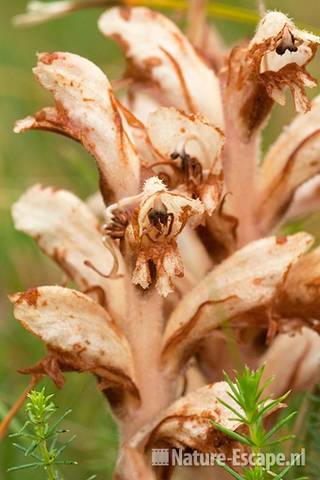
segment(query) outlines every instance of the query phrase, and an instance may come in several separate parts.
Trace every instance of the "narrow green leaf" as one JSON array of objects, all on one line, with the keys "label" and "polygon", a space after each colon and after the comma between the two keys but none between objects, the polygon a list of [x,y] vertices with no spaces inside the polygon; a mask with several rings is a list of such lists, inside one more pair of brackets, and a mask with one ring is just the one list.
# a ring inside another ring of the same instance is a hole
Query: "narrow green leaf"
[{"label": "narrow green leaf", "polygon": [[39,462],[34,462],[36,463],[31,463],[22,465],[9,468],[7,471],[8,472],[18,471],[19,470],[33,468],[37,468],[43,464]]},{"label": "narrow green leaf", "polygon": [[278,431],[295,416],[296,416],[297,412],[293,412],[291,413],[281,420],[265,435],[264,440],[266,441],[270,438]]},{"label": "narrow green leaf", "polygon": [[213,425],[220,431],[230,437],[239,442],[249,446],[255,446],[255,444],[248,438],[241,435],[234,431],[228,429],[224,427],[212,420],[210,420]]},{"label": "narrow green leaf", "polygon": [[286,441],[295,439],[297,437],[293,434],[291,434],[282,437],[276,440],[266,444],[265,446],[267,447],[271,447],[277,445]]},{"label": "narrow green leaf", "polygon": [[219,398],[218,397],[218,401],[237,416],[237,420],[239,420],[244,423],[247,423],[247,421],[236,409],[231,406],[226,402],[223,400]]}]

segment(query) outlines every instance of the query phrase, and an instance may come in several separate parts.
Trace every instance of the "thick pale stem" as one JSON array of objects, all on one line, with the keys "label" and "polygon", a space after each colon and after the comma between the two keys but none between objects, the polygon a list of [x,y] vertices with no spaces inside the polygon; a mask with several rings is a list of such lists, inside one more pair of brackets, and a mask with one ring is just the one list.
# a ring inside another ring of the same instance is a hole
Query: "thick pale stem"
[{"label": "thick pale stem", "polygon": [[123,433],[126,440],[134,434],[144,425],[152,420],[154,416],[171,403],[172,399],[171,382],[161,367],[160,358],[163,329],[163,325],[162,298],[154,289],[145,293],[136,287],[131,286],[128,292],[129,299],[128,300],[130,318],[127,330],[127,335],[132,348],[138,387],[141,398],[141,405],[139,409],[135,411],[133,417],[124,427]]},{"label": "thick pale stem", "polygon": [[227,121],[228,126],[224,154],[224,171],[227,190],[233,194],[230,198],[234,214],[239,220],[239,225],[237,230],[238,242],[238,248],[258,238],[259,234],[258,229],[255,223],[254,213],[255,201],[255,180],[256,164],[259,152],[259,141],[256,136],[247,143],[244,143],[236,131],[232,121]]},{"label": "thick pale stem", "polygon": [[142,451],[136,449],[130,445],[130,440],[141,428],[153,422],[160,412],[168,407],[175,398],[174,383],[166,373],[161,366],[160,357],[164,324],[163,315],[163,300],[155,289],[145,292],[129,282],[126,294],[128,305],[128,321],[126,325],[126,334],[131,346],[134,360],[137,386],[141,397],[141,405],[133,411],[131,415],[127,417],[121,426],[122,443],[116,475],[116,479],[127,480],[151,480],[155,478],[151,466],[146,463]]}]

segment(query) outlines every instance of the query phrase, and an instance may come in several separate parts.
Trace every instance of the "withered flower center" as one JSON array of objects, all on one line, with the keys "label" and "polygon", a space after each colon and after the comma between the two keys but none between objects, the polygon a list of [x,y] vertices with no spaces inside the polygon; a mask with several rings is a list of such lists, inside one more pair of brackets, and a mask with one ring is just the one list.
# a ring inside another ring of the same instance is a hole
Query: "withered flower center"
[{"label": "withered flower center", "polygon": [[171,154],[171,159],[175,160],[180,157],[181,163],[180,168],[184,175],[187,182],[191,180],[197,183],[201,183],[203,179],[203,171],[202,166],[198,159],[194,157],[191,157],[184,149],[180,152],[176,151]]},{"label": "withered flower center", "polygon": [[286,26],[283,31],[283,34],[279,44],[278,45],[276,49],[277,54],[282,56],[287,50],[290,52],[297,52],[298,48],[296,45],[296,40],[294,36],[291,32],[289,28]]},{"label": "withered flower center", "polygon": [[168,213],[166,208],[165,205],[163,210],[155,209],[157,208],[150,209],[148,213],[148,217],[150,224],[156,228],[157,230],[161,232],[163,228],[168,226],[169,218],[170,220],[170,228],[172,224],[173,220],[173,213]]}]

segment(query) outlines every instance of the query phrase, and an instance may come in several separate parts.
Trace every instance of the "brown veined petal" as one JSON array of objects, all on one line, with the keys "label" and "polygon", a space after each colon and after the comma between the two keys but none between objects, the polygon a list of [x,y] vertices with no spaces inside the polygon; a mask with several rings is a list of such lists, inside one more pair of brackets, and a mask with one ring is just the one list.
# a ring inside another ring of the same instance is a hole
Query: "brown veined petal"
[{"label": "brown veined petal", "polygon": [[319,247],[301,258],[289,271],[285,281],[279,289],[276,305],[278,310],[282,316],[287,317],[302,318],[308,320],[313,320],[320,333],[320,325],[314,319],[320,320],[320,249]]},{"label": "brown veined petal", "polygon": [[[224,427],[234,431],[243,429],[242,423],[231,418],[235,415],[218,401],[220,399],[242,413],[229,394],[231,390],[226,382],[220,382],[210,385],[206,385],[184,396],[175,402],[156,419],[135,435],[131,439],[124,447],[123,454],[118,466],[120,474],[129,470],[131,466],[130,461],[133,455],[143,464],[149,464],[148,458],[151,450],[155,448],[178,448],[184,450],[194,450],[205,453],[223,453],[229,456],[231,449],[235,446],[235,442],[221,432],[212,424],[212,420]],[[172,472],[172,466],[162,467],[156,466],[157,472],[163,478],[170,479]],[[240,448],[239,443],[236,448]],[[127,478],[125,474],[122,478]]]},{"label": "brown veined petal", "polygon": [[223,126],[223,117],[219,83],[214,73],[203,61],[180,30],[168,19],[159,13],[142,7],[137,8],[113,8],[102,15],[99,21],[99,27],[103,34],[112,38],[122,47],[128,63],[128,76],[132,77],[138,84],[151,84],[154,88],[154,94],[156,98],[160,98],[163,106],[173,106],[189,113],[198,113],[202,115],[219,128]]},{"label": "brown veined petal", "polygon": [[51,351],[57,352],[59,364],[77,371],[89,371],[98,376],[105,388],[109,387],[131,392],[136,397],[138,393],[135,385],[133,361],[129,345],[125,337],[112,320],[106,310],[86,295],[73,290],[57,286],[45,286],[12,295],[10,299],[14,307],[14,314],[24,327],[42,340]]},{"label": "brown veined petal", "polygon": [[311,214],[320,210],[320,173],[308,180],[303,184],[296,190],[291,203],[283,219],[283,223],[284,222]]},{"label": "brown veined petal", "polygon": [[215,268],[189,293],[183,298],[170,317],[164,334],[163,349],[163,358],[169,369],[179,368],[182,362],[193,353],[197,344],[222,324],[257,307],[267,306],[273,299],[277,288],[283,280],[290,265],[298,259],[311,245],[313,240],[311,236],[305,233],[300,233],[289,237],[270,237],[251,243],[235,253]]},{"label": "brown veined petal", "polygon": [[34,71],[36,78],[44,88],[53,94],[56,104],[55,108],[44,109],[35,115],[17,123],[15,132],[24,131],[32,128],[50,130],[67,135],[82,143],[89,153],[95,157],[101,178],[101,190],[106,199],[110,196],[116,199],[137,193],[139,186],[139,176],[140,164],[136,149],[132,142],[126,121],[119,111],[108,79],[98,67],[89,61],[77,55],[69,53],[56,52],[39,54],[38,64]]},{"label": "brown veined petal", "polygon": [[[307,112],[310,108],[310,103],[305,92],[305,87],[314,87],[317,83],[306,70],[306,67],[315,55],[319,42],[319,37],[297,29],[291,20],[285,14],[273,11],[268,13],[263,17],[251,42],[235,47],[231,53],[229,60],[229,84],[228,95],[238,92],[236,102],[239,113],[239,126],[242,126],[244,137],[249,139],[259,127],[263,126],[274,102],[284,105],[285,101],[285,88],[290,87],[297,112]],[[230,101],[227,95],[226,102]],[[236,107],[232,103],[230,107]]]},{"label": "brown veined petal", "polygon": [[148,447],[159,444],[166,444],[174,447],[195,449],[202,452],[215,452],[227,447],[231,440],[216,429],[210,420],[212,420],[224,427],[234,431],[238,429],[242,424],[238,421],[231,418],[235,416],[226,407],[219,402],[219,398],[241,413],[242,414],[238,406],[230,396],[231,390],[226,382],[218,382],[198,389],[181,398],[175,402],[168,408],[163,417],[164,417],[153,430],[150,435],[147,446]]},{"label": "brown veined petal", "polygon": [[[86,264],[88,262],[107,275],[113,271],[116,258],[121,263],[121,259],[115,248],[112,254],[103,244],[98,220],[85,204],[73,194],[67,191],[36,185],[28,190],[14,205],[12,211],[15,227],[33,237],[45,253],[56,261],[68,275],[82,290],[92,293],[103,305],[107,306],[114,317],[119,321],[126,316],[125,303],[123,297],[123,280],[119,278],[104,278]],[[121,265],[119,274],[124,271]]]},{"label": "brown veined petal", "polygon": [[210,216],[219,204],[223,190],[223,180],[221,154],[224,142],[224,135],[221,130],[206,122],[201,116],[186,114],[175,109],[163,107],[150,114],[147,124],[148,141],[159,160],[153,164],[155,168],[164,169],[164,175],[168,176],[170,185],[182,186],[193,198],[198,197],[204,205],[207,212]]},{"label": "brown veined petal", "polygon": [[266,156],[259,175],[259,183],[257,216],[260,221],[262,230],[265,232],[274,227],[289,206],[295,192],[299,186],[320,172],[320,130],[319,126],[320,118],[320,96],[313,103],[311,111],[306,114],[298,116],[283,132],[278,139],[270,149]]},{"label": "brown veined petal", "polygon": [[[124,444],[118,467],[121,478],[127,479],[125,472],[132,471],[136,461],[141,466],[150,464],[149,458],[150,450],[160,448],[176,448],[189,452],[194,450],[198,452],[215,454],[222,453],[231,458],[233,448],[241,449],[245,452],[246,448],[220,431],[212,424],[211,420],[230,430],[243,434],[247,428],[239,421],[235,419],[235,415],[218,400],[222,400],[241,415],[244,413],[230,396],[232,392],[228,384],[223,381],[201,387],[182,397],[165,410],[156,418],[133,436],[128,443]],[[169,480],[173,472],[172,464],[161,469],[159,465],[153,470],[159,474],[159,478]],[[222,478],[219,472],[217,477],[213,478]],[[147,476],[148,479],[154,478]]]},{"label": "brown veined petal", "polygon": [[174,108],[165,108],[163,107],[150,114],[146,126],[151,143],[158,153],[166,159],[170,159],[171,155],[183,151],[192,157],[196,158],[200,163],[203,169],[211,172],[217,175],[221,174],[222,166],[220,159],[221,152],[224,142],[224,134],[220,129],[208,123],[205,119],[198,115],[186,114]]},{"label": "brown veined petal", "polygon": [[285,393],[289,390],[303,390],[311,388],[318,382],[320,374],[320,336],[309,328],[304,327],[294,334],[291,333],[279,334],[275,339],[261,360],[261,364],[265,364],[265,368],[263,376],[265,380],[273,376],[275,380],[268,387],[267,393],[272,395],[279,396]]}]

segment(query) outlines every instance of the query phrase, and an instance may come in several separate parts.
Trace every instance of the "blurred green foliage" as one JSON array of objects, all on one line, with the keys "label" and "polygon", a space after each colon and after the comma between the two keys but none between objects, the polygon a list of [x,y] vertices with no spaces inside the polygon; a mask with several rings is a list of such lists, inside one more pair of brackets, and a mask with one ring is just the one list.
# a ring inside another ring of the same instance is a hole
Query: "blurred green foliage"
[{"label": "blurred green foliage", "polygon": [[[35,82],[31,70],[36,61],[36,52],[61,50],[74,52],[88,58],[102,67],[111,80],[117,78],[123,66],[121,54],[117,46],[101,36],[96,27],[99,11],[87,11],[30,29],[14,29],[11,23],[12,16],[25,10],[26,0],[1,0],[0,33],[0,252],[0,419],[25,387],[28,379],[16,373],[18,369],[31,365],[41,358],[43,347],[38,340],[22,329],[13,318],[7,297],[8,293],[38,285],[52,284],[60,281],[60,273],[53,263],[40,252],[31,239],[14,230],[10,215],[10,206],[26,188],[37,182],[67,188],[84,198],[97,189],[97,175],[92,160],[81,147],[67,139],[56,137],[50,134],[36,132],[17,136],[11,131],[14,121],[51,103],[52,99]],[[98,478],[110,479],[116,456],[117,432],[105,400],[95,387],[95,381],[89,375],[67,375],[67,383],[62,392],[57,392],[56,401],[62,410],[73,408],[72,418],[66,422],[77,436],[70,453],[73,458],[79,461],[81,474],[67,474],[66,478],[84,478],[93,473],[98,473]],[[282,9],[300,22],[320,29],[320,3],[316,0],[301,2],[295,0],[267,1],[267,7]],[[234,23],[217,19],[216,25],[229,44],[251,35],[254,30],[254,25]],[[22,478],[19,473],[5,474],[7,467],[17,464],[17,452],[12,448],[10,438],[0,443],[0,480]],[[264,148],[273,140],[293,113],[290,101],[287,108],[276,108],[264,138]],[[255,8],[257,3],[253,0],[225,0],[224,4]],[[308,224],[308,229],[318,234],[320,222],[318,217]],[[310,70],[316,77],[320,78],[320,70],[317,59]],[[12,425],[13,431],[19,428],[22,421],[19,415]],[[35,474],[23,473],[24,480],[32,479]],[[55,391],[55,387],[46,380],[47,390]]]}]

